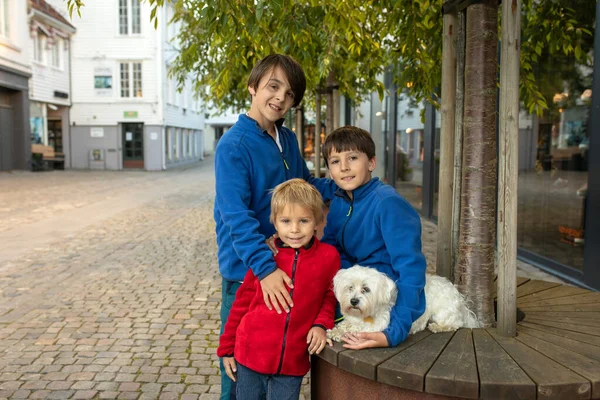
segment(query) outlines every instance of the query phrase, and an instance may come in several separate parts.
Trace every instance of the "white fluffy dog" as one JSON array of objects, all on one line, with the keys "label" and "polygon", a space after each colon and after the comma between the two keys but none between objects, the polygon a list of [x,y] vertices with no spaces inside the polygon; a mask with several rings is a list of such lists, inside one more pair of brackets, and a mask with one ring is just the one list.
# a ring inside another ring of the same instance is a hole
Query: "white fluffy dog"
[{"label": "white fluffy dog", "polygon": [[[397,294],[397,287],[392,279],[372,268],[355,265],[351,268],[340,270],[334,278],[334,293],[340,304],[344,320],[328,331],[328,338],[339,342],[345,333],[368,332],[377,332],[382,331],[389,325],[391,308],[395,305]],[[412,334],[423,330],[427,327],[432,332],[454,331],[460,327],[479,328],[480,324],[472,311],[467,308],[465,299],[448,279],[433,275],[427,274],[425,287],[426,309],[422,316],[413,323],[410,332]]]}]

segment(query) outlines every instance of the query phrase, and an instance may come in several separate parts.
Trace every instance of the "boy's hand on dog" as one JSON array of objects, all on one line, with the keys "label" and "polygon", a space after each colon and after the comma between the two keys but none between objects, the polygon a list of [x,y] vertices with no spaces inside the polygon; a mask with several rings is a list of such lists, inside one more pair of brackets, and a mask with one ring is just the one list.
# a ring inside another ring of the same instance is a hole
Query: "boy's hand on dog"
[{"label": "boy's hand on dog", "polygon": [[383,332],[363,332],[359,333],[349,333],[345,334],[342,338],[345,344],[342,346],[345,348],[356,350],[364,349],[368,348],[385,347],[389,347],[387,339]]},{"label": "boy's hand on dog", "polygon": [[308,350],[310,354],[318,354],[324,349],[326,344],[332,342],[327,339],[326,331],[322,328],[316,326],[311,328],[307,336]]},{"label": "boy's hand on dog", "polygon": [[260,281],[261,286],[265,303],[268,309],[272,310],[274,307],[278,314],[281,314],[281,308],[283,308],[287,314],[289,311],[290,307],[293,307],[293,302],[286,286],[292,289],[293,285],[291,278],[283,271],[278,268],[276,270]]},{"label": "boy's hand on dog", "polygon": [[223,364],[225,371],[228,376],[232,381],[236,382],[236,375],[237,369],[235,359],[232,357],[223,357]]}]

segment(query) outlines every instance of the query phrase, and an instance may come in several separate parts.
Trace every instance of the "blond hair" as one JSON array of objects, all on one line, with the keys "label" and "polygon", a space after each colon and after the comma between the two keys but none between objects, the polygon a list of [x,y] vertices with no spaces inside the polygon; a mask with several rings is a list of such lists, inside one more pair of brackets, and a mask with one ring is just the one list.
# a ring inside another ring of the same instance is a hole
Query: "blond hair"
[{"label": "blond hair", "polygon": [[277,185],[272,191],[271,206],[270,222],[273,223],[278,213],[281,212],[286,205],[295,204],[305,207],[311,210],[317,223],[322,222],[324,217],[324,204],[321,195],[315,187],[302,179],[294,178]]}]

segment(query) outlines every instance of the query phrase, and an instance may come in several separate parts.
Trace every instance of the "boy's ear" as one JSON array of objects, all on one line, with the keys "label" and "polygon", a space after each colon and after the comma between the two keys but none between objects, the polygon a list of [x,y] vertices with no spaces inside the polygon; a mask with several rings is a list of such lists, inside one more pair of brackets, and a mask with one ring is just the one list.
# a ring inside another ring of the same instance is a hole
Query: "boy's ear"
[{"label": "boy's ear", "polygon": [[256,94],[256,93],[255,89],[250,86],[248,86],[248,90],[251,95],[251,96],[255,96]]},{"label": "boy's ear", "polygon": [[374,170],[376,167],[376,158],[375,156],[370,160],[369,161],[368,168],[370,172],[374,171]]}]

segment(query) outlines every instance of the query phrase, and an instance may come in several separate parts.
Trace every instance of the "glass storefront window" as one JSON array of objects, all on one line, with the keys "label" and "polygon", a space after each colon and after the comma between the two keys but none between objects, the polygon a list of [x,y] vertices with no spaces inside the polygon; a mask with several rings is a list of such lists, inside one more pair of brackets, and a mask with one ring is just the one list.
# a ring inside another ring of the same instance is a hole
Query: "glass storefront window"
[{"label": "glass storefront window", "polygon": [[589,130],[592,76],[593,67],[578,65],[574,59],[568,60],[562,59],[539,68],[537,77],[543,91],[547,93],[551,91],[549,109],[540,117],[529,117],[530,127],[520,130],[519,142],[520,151],[519,158],[520,166],[518,196],[518,247],[579,270],[584,269],[585,219],[587,196],[589,152]]},{"label": "glass storefront window", "polygon": [[30,122],[31,136],[30,136],[32,144],[44,144],[44,109],[42,103],[34,102],[30,102]]}]

